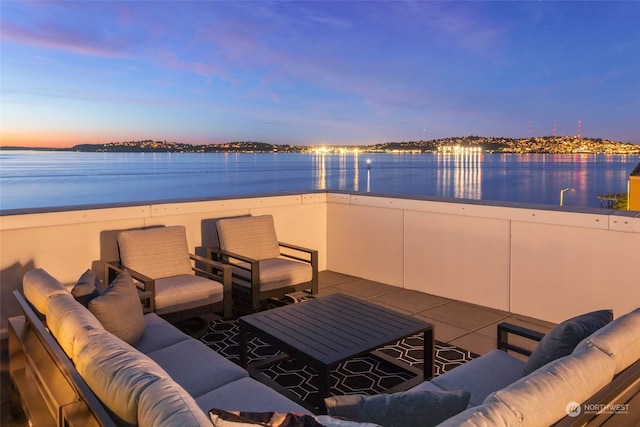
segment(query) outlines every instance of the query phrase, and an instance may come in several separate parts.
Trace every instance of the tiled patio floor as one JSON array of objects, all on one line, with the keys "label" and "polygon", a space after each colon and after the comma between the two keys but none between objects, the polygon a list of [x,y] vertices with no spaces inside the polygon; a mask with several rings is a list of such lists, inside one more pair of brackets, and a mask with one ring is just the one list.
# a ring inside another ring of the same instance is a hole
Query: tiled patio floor
[{"label": "tiled patio floor", "polygon": [[[478,354],[483,354],[497,348],[496,332],[498,323],[505,321],[544,332],[550,330],[554,324],[503,311],[400,288],[356,277],[328,271],[320,272],[319,296],[340,292],[355,296],[412,316],[420,317],[435,325],[435,336],[437,340],[455,345]],[[2,356],[2,402],[0,426],[26,426],[26,421],[20,417],[11,419],[9,408],[9,385],[6,341],[3,341]],[[514,339],[512,343],[517,343],[526,347],[531,347],[531,343],[523,342]]]},{"label": "tiled patio floor", "polygon": [[[437,340],[455,345],[478,354],[483,354],[497,348],[497,325],[502,322],[508,322],[547,333],[555,324],[499,310],[396,287],[373,281],[329,271],[320,272],[319,296],[340,292],[355,296],[412,316],[420,317],[435,325],[435,336]],[[531,348],[531,343],[513,339],[512,342]]]}]

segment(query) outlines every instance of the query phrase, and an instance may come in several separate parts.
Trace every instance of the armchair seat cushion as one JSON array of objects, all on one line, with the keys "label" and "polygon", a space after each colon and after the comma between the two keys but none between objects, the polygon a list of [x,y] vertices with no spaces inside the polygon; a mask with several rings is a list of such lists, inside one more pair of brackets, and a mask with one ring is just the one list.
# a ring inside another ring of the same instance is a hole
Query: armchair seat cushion
[{"label": "armchair seat cushion", "polygon": [[223,300],[223,285],[219,282],[192,274],[182,274],[171,277],[160,278],[155,281],[155,299],[156,313],[160,315],[186,310],[205,305],[219,302]]},{"label": "armchair seat cushion", "polygon": [[[260,291],[268,291],[311,281],[313,276],[313,271],[310,264],[284,258],[273,258],[260,261],[260,272],[259,277],[260,287]],[[248,282],[238,282],[244,286],[250,288],[250,274],[245,268],[250,268],[248,263],[235,264],[244,267],[244,268],[235,268],[235,273],[245,278]]]}]

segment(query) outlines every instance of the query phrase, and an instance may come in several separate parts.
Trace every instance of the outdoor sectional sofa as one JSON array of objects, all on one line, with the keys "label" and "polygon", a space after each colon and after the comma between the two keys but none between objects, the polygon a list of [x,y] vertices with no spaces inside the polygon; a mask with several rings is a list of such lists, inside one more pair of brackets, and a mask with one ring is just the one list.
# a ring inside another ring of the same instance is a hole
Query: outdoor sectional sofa
[{"label": "outdoor sectional sofa", "polygon": [[[135,343],[130,345],[104,328],[99,309],[89,310],[57,280],[41,269],[34,269],[24,276],[23,293],[13,292],[25,315],[10,319],[10,371],[14,388],[27,414],[35,425],[102,425],[185,426],[212,425],[207,412],[211,409],[310,414],[306,409],[250,377],[246,371],[179,330],[154,313],[144,315],[142,328],[126,327],[116,333]],[[640,410],[640,308],[613,321],[579,344],[573,353],[548,364],[522,378],[524,362],[498,349],[404,393],[460,391],[469,399],[468,409],[443,422],[443,426],[486,426],[539,425],[600,422],[609,417],[583,413],[576,417],[565,416],[568,401],[606,403],[626,412],[617,418],[616,425],[638,419]],[[124,308],[124,318],[137,311],[135,297],[132,305]],[[351,425],[329,417],[322,417],[322,422]],[[328,402],[330,414],[334,403],[330,398]]]},{"label": "outdoor sectional sofa", "polygon": [[[252,411],[268,411],[309,413],[306,409],[250,377],[247,371],[212,350],[201,342],[188,336],[154,313],[143,315],[143,333],[133,346],[104,329],[100,321],[57,280],[41,269],[28,271],[23,280],[23,292],[29,304],[16,292],[26,317],[11,318],[10,355],[10,370],[28,416],[38,418],[39,406],[46,406],[42,419],[50,421],[51,412],[58,426],[63,418],[71,425],[99,425],[188,426],[211,425],[207,411],[212,408]],[[30,390],[29,380],[39,387],[42,403],[38,403],[38,395],[26,395]],[[46,317],[46,324],[39,321],[37,311]],[[131,323],[128,315],[121,312],[124,321]]]}]

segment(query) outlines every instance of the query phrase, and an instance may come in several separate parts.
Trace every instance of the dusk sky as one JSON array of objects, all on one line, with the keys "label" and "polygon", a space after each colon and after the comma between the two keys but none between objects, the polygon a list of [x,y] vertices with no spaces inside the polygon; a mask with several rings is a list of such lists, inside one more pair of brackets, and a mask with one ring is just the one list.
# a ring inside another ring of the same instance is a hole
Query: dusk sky
[{"label": "dusk sky", "polygon": [[1,145],[68,147],[78,144],[151,139],[197,144],[255,140],[273,144],[368,144],[473,135],[519,137],[553,135],[555,121],[557,135],[576,135],[580,119],[582,136],[640,144],[640,2],[418,1],[227,2],[213,1],[0,1],[1,59]]}]

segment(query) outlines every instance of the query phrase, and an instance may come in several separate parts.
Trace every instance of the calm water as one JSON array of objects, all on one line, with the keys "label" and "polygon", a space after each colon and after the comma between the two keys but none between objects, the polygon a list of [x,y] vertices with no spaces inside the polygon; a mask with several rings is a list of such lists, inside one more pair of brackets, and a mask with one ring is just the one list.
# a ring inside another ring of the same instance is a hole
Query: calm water
[{"label": "calm water", "polygon": [[[439,154],[283,154],[93,153],[16,151],[0,151],[0,209],[10,209],[163,200],[326,189],[427,196],[558,205],[560,190],[569,186],[576,190],[563,193],[565,206],[600,207],[597,193],[626,192],[629,174],[640,160],[639,156],[593,155]],[[370,173],[366,170],[370,160]]]}]

